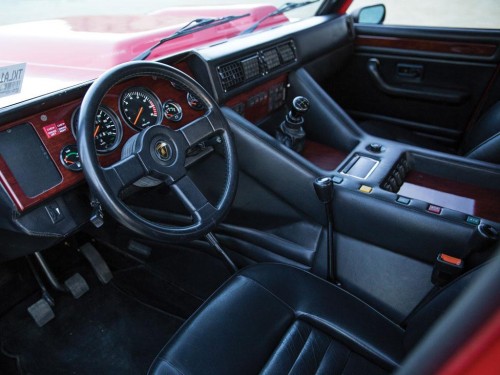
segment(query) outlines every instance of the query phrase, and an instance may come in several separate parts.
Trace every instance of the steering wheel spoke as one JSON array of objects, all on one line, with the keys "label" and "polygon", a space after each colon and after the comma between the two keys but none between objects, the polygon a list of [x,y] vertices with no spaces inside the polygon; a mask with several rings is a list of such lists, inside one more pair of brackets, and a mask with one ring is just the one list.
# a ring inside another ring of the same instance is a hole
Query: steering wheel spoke
[{"label": "steering wheel spoke", "polygon": [[123,189],[132,184],[141,178],[147,175],[148,171],[140,159],[136,154],[133,154],[128,157],[110,166],[102,169],[106,179],[111,189],[115,195],[118,195]]},{"label": "steering wheel spoke", "polygon": [[217,132],[225,129],[219,124],[220,120],[215,115],[213,111],[209,111],[207,114],[192,122],[184,126],[178,130],[183,135],[184,139],[187,143],[187,148],[197,144],[215,134]]},{"label": "steering wheel spoke", "polygon": [[194,219],[199,222],[209,220],[213,217],[217,210],[208,200],[202,192],[198,188],[189,176],[186,175],[169,185],[180,199],[184,205],[193,216]]}]

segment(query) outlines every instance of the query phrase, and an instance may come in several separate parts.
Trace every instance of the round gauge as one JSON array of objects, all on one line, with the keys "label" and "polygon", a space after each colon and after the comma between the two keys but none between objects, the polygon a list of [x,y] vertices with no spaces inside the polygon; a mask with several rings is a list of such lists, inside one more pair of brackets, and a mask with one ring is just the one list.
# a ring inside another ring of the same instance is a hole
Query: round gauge
[{"label": "round gauge", "polygon": [[72,144],[66,146],[61,149],[60,154],[60,160],[64,167],[74,172],[81,171],[82,167],[79,154],[76,145]]},{"label": "round gauge", "polygon": [[172,100],[168,100],[163,104],[164,115],[166,119],[173,122],[177,122],[181,120],[183,116],[183,114],[182,107],[177,103]]},{"label": "round gauge", "polygon": [[[96,114],[94,132],[95,145],[97,153],[106,153],[116,149],[120,142],[122,137],[122,127],[118,118],[114,112],[108,108],[100,105]],[[74,114],[72,120],[72,131],[76,139],[77,132],[79,111],[81,109],[77,109]]]},{"label": "round gauge", "polygon": [[139,131],[150,126],[159,124],[162,119],[161,103],[154,93],[144,88],[131,88],[123,92],[120,101],[120,108],[122,116],[129,125]]},{"label": "round gauge", "polygon": [[187,96],[186,97],[188,104],[191,108],[195,110],[200,111],[205,109],[205,106],[201,100],[195,95],[190,92],[187,92]]}]

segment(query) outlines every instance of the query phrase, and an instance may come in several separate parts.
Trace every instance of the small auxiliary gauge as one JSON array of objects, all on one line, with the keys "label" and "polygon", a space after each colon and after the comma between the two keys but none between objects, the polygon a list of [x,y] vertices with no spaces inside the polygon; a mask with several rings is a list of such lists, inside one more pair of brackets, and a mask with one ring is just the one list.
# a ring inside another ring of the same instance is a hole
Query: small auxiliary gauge
[{"label": "small auxiliary gauge", "polygon": [[82,167],[79,154],[76,145],[72,144],[70,145],[64,146],[60,152],[60,160],[64,167],[74,172],[81,171]]},{"label": "small auxiliary gauge", "polygon": [[183,114],[182,107],[177,103],[172,100],[167,100],[163,105],[164,115],[166,119],[173,122],[177,122],[181,120],[183,116]]},{"label": "small auxiliary gauge", "polygon": [[187,92],[186,98],[189,106],[193,109],[199,111],[201,111],[205,109],[205,106],[201,100],[195,95],[190,92]]}]

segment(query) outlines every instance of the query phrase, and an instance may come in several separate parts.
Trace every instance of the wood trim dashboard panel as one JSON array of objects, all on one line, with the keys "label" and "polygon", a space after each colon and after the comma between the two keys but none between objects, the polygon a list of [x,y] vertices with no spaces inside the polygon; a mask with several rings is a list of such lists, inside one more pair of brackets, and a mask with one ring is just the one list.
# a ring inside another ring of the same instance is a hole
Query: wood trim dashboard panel
[{"label": "wood trim dashboard panel", "polygon": [[380,36],[358,35],[355,40],[355,46],[386,48],[431,52],[473,56],[490,57],[494,55],[497,50],[497,46],[493,44],[480,43],[462,42],[440,41],[434,40],[392,37]]},{"label": "wood trim dashboard panel", "polygon": [[233,109],[252,123],[258,123],[276,109],[282,106],[285,102],[286,87],[288,80],[288,74],[283,74],[279,76],[253,88],[228,100],[225,105]]},{"label": "wood trim dashboard panel", "polygon": [[[76,185],[84,180],[83,173],[70,171],[63,166],[60,160],[60,151],[64,146],[77,143],[71,131],[71,123],[73,114],[81,104],[81,100],[76,100],[15,121],[2,126],[0,131],[4,131],[21,124],[29,123],[35,130],[60,174],[62,178],[60,183],[34,197],[27,196],[19,185],[4,159],[0,155],[0,180],[8,194],[20,212],[24,211]],[[137,132],[127,125],[120,113],[119,106],[119,99],[122,92],[129,87],[145,87],[156,94],[162,103],[169,99],[173,100],[182,105],[183,111],[183,119],[179,122],[173,122],[163,119],[162,124],[177,129],[201,116],[204,113],[190,108],[187,103],[185,91],[175,89],[169,82],[151,77],[139,77],[121,83],[112,88],[101,102],[116,114],[122,124],[123,136],[119,146],[109,154],[99,155],[100,165],[107,166],[119,160],[123,146],[128,139]],[[43,129],[47,125],[65,123],[66,130],[55,136],[49,138]],[[186,67],[181,68],[185,71]]]},{"label": "wood trim dashboard panel", "polygon": [[[31,124],[41,140],[62,178],[60,183],[34,197],[30,197],[26,195],[16,180],[12,172],[0,155],[0,181],[20,213],[84,181],[83,173],[70,171],[63,166],[60,160],[60,151],[65,146],[77,143],[71,131],[71,123],[73,114],[80,106],[82,98],[17,120],[2,126],[0,131],[4,131],[15,126],[25,123]],[[183,117],[181,121],[176,123],[163,119],[162,124],[177,129],[201,116],[204,112],[197,111],[187,106],[186,91],[175,89],[169,82],[151,77],[139,77],[121,83],[112,88],[102,100],[102,104],[115,113],[121,122],[123,130],[123,137],[118,147],[108,154],[100,155],[99,160],[102,166],[107,166],[119,160],[123,146],[128,139],[137,132],[127,125],[119,109],[119,100],[123,91],[131,87],[144,87],[156,94],[162,103],[169,99],[173,100],[181,105],[183,109]],[[269,81],[235,97],[228,101],[225,105],[232,106],[243,103],[248,121],[258,122],[279,106],[284,103],[287,80],[287,75],[283,74]],[[45,133],[43,128],[49,124],[66,124],[66,131],[50,138]],[[180,63],[175,66],[189,75],[194,76],[186,63]]]}]

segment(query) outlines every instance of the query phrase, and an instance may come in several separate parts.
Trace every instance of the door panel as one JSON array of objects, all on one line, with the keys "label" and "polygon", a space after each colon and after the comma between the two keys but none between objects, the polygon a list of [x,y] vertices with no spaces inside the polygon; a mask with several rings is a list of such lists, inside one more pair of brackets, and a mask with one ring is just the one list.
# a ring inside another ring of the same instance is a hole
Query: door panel
[{"label": "door panel", "polygon": [[330,94],[362,125],[365,120],[370,122],[365,129],[378,135],[392,134],[394,139],[404,141],[405,136],[412,143],[419,144],[419,140],[431,139],[445,146],[456,147],[461,139],[468,124],[478,116],[478,106],[486,96],[499,96],[498,92],[489,90],[498,65],[499,55],[500,33],[493,31],[480,31],[384,26],[356,26],[355,52],[350,62],[325,85]]}]

